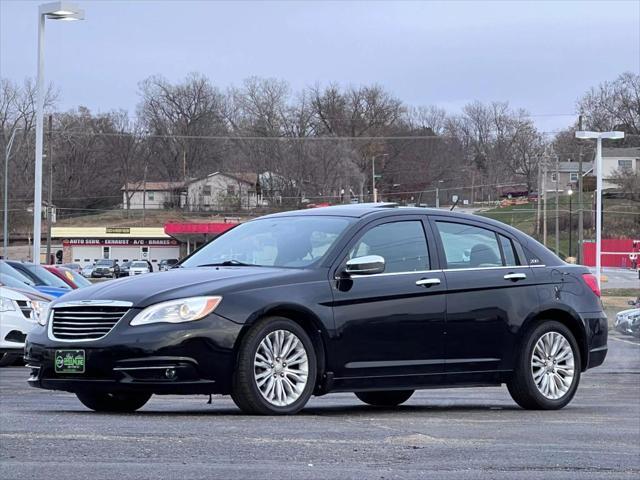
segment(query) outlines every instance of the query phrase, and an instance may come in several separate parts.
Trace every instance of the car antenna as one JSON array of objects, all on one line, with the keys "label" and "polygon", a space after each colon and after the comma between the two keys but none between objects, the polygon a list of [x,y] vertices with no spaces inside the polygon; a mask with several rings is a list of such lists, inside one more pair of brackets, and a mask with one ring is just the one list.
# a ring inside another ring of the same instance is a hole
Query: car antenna
[{"label": "car antenna", "polygon": [[459,200],[457,197],[453,205],[451,206],[450,211],[453,211],[454,209],[457,205],[459,201]]}]

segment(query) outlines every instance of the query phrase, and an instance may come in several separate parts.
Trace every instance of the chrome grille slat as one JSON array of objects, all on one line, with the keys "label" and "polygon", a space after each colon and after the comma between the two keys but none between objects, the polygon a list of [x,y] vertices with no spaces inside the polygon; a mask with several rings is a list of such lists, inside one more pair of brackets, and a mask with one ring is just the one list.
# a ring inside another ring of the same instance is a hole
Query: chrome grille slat
[{"label": "chrome grille slat", "polygon": [[53,314],[50,333],[57,339],[70,341],[93,340],[99,339],[107,335],[115,326],[122,317],[128,312],[129,308],[118,306],[101,305],[89,306],[82,305],[77,307],[67,306],[53,309]]}]

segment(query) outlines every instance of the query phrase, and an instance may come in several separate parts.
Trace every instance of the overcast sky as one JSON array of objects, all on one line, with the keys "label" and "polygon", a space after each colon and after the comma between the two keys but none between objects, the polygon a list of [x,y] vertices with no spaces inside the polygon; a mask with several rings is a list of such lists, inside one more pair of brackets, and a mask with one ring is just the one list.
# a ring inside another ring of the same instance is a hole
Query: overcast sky
[{"label": "overcast sky", "polygon": [[[83,105],[100,112],[118,108],[133,110],[138,100],[138,81],[157,73],[177,82],[191,72],[202,72],[223,89],[253,75],[286,79],[294,90],[317,83],[379,84],[410,105],[436,104],[454,112],[470,100],[506,100],[533,113],[539,126],[548,132],[573,122],[573,117],[549,114],[574,114],[576,99],[590,87],[627,71],[640,72],[640,0],[617,1],[377,2],[230,2],[165,0],[97,1],[76,1],[86,12],[85,22],[47,22],[46,43],[46,80],[61,89],[59,108],[67,109]],[[37,4],[27,0],[0,0],[0,74],[17,82],[36,74]]]}]

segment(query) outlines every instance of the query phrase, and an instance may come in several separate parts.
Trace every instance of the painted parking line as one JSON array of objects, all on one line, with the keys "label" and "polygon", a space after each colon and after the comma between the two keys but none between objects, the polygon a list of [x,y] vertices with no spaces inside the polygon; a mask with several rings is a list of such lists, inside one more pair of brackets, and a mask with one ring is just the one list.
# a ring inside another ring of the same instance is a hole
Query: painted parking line
[{"label": "painted parking line", "polygon": [[609,336],[609,339],[619,341],[625,343],[632,344],[630,345],[640,346],[640,343],[624,339],[614,336]]}]

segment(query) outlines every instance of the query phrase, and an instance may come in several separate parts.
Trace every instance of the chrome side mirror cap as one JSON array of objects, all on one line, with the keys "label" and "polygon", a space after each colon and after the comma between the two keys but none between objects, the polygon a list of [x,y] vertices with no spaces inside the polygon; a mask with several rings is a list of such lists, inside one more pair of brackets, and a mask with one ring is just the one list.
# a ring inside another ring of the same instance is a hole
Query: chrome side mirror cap
[{"label": "chrome side mirror cap", "polygon": [[367,256],[359,257],[348,260],[346,264],[345,273],[352,275],[367,275],[383,273],[385,269],[385,260],[382,256],[376,255],[369,255]]}]

